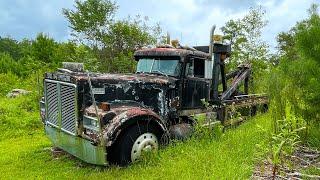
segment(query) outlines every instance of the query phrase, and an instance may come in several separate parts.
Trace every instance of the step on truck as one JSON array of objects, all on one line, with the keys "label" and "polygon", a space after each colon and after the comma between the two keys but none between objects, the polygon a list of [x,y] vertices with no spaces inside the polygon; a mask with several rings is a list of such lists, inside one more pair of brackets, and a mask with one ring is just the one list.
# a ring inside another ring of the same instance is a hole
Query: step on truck
[{"label": "step on truck", "polygon": [[[44,95],[40,103],[40,112],[46,133],[53,145],[75,156],[88,163],[99,165],[117,164],[123,166],[138,160],[143,152],[157,150],[159,146],[167,143],[171,138],[182,139],[189,137],[193,130],[193,126],[197,123],[196,115],[204,113],[209,120],[213,117],[224,125],[228,125],[230,107],[244,109],[242,116],[253,115],[260,108],[267,108],[268,99],[265,95],[249,94],[249,87],[251,68],[249,64],[239,66],[237,69],[226,74],[225,63],[231,52],[231,46],[222,42],[221,36],[214,35],[214,25],[210,35],[210,46],[185,47],[176,42],[171,45],[165,45],[152,48],[146,48],[138,50],[134,53],[134,57],[137,62],[136,72],[132,74],[114,74],[85,72],[82,63],[63,63],[63,67],[55,72],[49,72],[44,74]],[[205,106],[205,101],[211,108]]]}]

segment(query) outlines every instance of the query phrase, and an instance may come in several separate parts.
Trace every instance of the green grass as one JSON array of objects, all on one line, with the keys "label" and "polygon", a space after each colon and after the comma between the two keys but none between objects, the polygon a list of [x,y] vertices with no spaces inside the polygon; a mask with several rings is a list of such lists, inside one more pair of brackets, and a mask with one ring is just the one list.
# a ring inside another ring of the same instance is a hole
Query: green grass
[{"label": "green grass", "polygon": [[150,160],[141,162],[130,166],[126,168],[110,167],[102,167],[91,165],[84,163],[79,160],[68,155],[64,155],[57,157],[53,157],[50,150],[51,144],[44,134],[36,107],[37,105],[30,100],[36,100],[34,95],[12,99],[0,98],[0,111],[2,114],[0,118],[0,123],[2,135],[0,139],[0,177],[4,179],[41,179],[45,178],[52,179],[72,179],[76,178],[85,179],[99,179],[103,178],[108,179],[186,179],[235,179],[246,179],[250,177],[255,163],[254,155],[256,150],[255,145],[261,141],[263,136],[258,129],[257,124],[266,128],[271,128],[271,123],[268,115],[261,115],[245,123],[234,129],[230,129],[219,139],[197,138],[193,138],[185,142],[180,142],[174,143],[160,150],[155,157]]}]

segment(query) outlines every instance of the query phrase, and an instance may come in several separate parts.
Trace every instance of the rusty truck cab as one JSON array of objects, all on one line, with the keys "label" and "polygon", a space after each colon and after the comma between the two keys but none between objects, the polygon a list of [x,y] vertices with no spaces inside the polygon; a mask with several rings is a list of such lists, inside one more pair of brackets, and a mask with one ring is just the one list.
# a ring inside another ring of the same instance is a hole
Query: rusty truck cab
[{"label": "rusty truck cab", "polygon": [[175,102],[178,113],[177,117],[182,114],[187,115],[191,114],[204,108],[203,104],[201,100],[203,99],[207,101],[210,99],[210,90],[212,75],[212,63],[211,58],[204,48],[199,48],[199,50],[192,48],[155,48],[151,49],[147,49],[139,50],[135,52],[135,58],[138,62],[139,67],[139,60],[142,60],[146,58],[150,59],[161,59],[165,58],[167,59],[171,59],[175,58],[180,60],[180,65],[181,67],[180,74],[176,77],[180,80],[175,89],[176,97],[180,100],[177,102]]}]

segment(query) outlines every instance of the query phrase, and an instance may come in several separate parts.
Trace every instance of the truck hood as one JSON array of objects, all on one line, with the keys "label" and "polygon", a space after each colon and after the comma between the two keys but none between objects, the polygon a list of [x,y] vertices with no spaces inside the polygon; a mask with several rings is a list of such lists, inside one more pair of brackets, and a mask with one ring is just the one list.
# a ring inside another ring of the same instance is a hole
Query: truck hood
[{"label": "truck hood", "polygon": [[[175,89],[178,84],[178,79],[173,77],[166,76],[157,74],[91,74],[90,77],[96,102],[107,102],[113,104],[118,104],[122,102],[128,103],[129,102],[134,102],[144,107],[152,110],[162,116],[167,116],[168,101],[167,103],[168,92]],[[90,101],[90,90],[87,85],[88,77],[86,76],[78,76],[76,81],[82,81],[84,85],[85,89],[84,90],[85,94],[87,94],[86,98]]]}]

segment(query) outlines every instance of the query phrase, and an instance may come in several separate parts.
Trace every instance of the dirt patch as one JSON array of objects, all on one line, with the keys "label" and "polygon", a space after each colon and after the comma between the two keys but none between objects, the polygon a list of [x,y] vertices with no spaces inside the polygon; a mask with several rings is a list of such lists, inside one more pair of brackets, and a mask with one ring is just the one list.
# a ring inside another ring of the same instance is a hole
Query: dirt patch
[{"label": "dirt patch", "polygon": [[[304,146],[299,146],[292,155],[286,157],[287,163],[285,163],[279,167],[278,167],[277,171],[275,175],[273,173],[273,165],[266,160],[256,165],[255,170],[251,178],[252,179],[293,179],[320,179],[320,153],[318,150],[308,148]],[[319,173],[310,175],[303,172],[310,168],[316,169]]]}]

